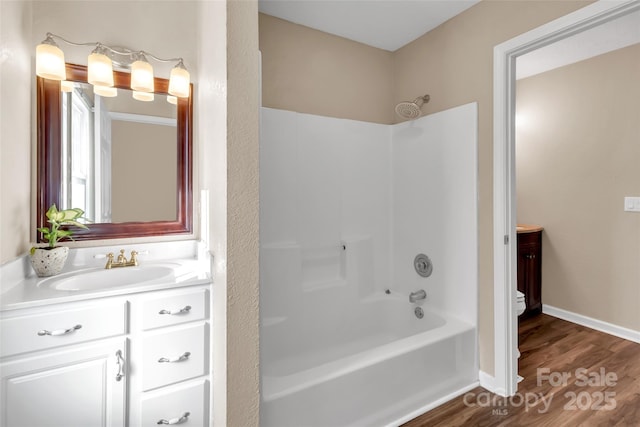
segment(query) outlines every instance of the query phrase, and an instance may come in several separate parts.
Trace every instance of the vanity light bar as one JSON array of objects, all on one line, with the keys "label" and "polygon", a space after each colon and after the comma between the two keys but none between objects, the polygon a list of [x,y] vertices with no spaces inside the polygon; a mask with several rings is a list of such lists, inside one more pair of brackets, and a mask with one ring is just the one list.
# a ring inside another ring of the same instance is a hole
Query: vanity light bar
[{"label": "vanity light bar", "polygon": [[64,54],[53,39],[55,38],[74,46],[96,46],[88,57],[88,83],[105,88],[113,87],[114,83],[113,74],[113,63],[112,56],[117,55],[126,59],[117,63],[131,68],[131,89],[140,93],[154,93],[154,76],[151,64],[147,61],[147,57],[159,62],[178,62],[171,72],[169,82],[169,94],[181,98],[189,97],[190,91],[190,75],[184,65],[182,58],[163,59],[144,51],[135,51],[125,48],[114,48],[98,42],[78,43],[72,42],[60,36],[47,32],[46,38],[36,49],[36,74],[44,78],[63,81],[66,77]]}]

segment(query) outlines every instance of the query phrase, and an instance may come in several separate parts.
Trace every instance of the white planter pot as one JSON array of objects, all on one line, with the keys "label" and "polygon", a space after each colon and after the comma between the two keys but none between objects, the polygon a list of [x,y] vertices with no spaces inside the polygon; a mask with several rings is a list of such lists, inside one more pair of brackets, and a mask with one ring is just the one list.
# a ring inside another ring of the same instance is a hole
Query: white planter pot
[{"label": "white planter pot", "polygon": [[53,276],[61,272],[65,264],[68,254],[69,248],[61,246],[52,249],[40,248],[36,248],[31,257],[31,262],[32,266],[39,277]]}]

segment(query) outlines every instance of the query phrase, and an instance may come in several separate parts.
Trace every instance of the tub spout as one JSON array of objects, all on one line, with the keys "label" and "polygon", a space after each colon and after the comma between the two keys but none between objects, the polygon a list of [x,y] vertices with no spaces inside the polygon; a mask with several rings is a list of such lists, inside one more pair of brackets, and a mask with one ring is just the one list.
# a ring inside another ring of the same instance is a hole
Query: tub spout
[{"label": "tub spout", "polygon": [[425,300],[427,295],[425,290],[417,290],[419,291],[412,292],[410,293],[409,298],[410,303],[415,303],[419,301]]}]

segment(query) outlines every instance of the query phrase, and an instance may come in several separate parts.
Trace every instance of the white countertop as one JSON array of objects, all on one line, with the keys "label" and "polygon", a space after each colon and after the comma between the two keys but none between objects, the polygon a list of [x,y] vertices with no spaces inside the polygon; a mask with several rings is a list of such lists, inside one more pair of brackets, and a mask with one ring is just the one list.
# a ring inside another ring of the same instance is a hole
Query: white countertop
[{"label": "white countertop", "polygon": [[[180,267],[174,276],[135,284],[91,290],[58,290],[50,286],[54,282],[49,278],[43,278],[32,276],[14,285],[0,296],[0,311],[4,311],[41,306],[45,305],[129,294],[154,290],[171,289],[188,286],[211,283],[211,279],[208,273],[199,268],[199,262],[195,260],[171,260],[171,263],[179,263]],[[91,268],[86,271],[94,271],[96,268]],[[75,274],[75,271],[67,274]],[[136,268],[134,267],[122,267],[126,268]]]},{"label": "white countertop", "polygon": [[[172,242],[172,257],[160,259],[159,254],[167,255],[167,244],[136,245],[136,248],[149,249],[148,259],[140,259],[140,268],[151,265],[173,265],[174,273],[169,276],[128,285],[85,290],[59,290],[54,288],[55,281],[73,275],[104,270],[104,259],[95,259],[94,255],[110,251],[115,252],[113,248],[94,248],[73,250],[62,274],[51,277],[37,277],[33,272],[26,256],[0,267],[1,282],[0,311],[6,311],[62,303],[130,294],[155,290],[168,289],[211,283],[211,277],[209,273],[209,260],[197,259],[195,242]],[[118,270],[124,272],[139,267],[119,267]]]}]

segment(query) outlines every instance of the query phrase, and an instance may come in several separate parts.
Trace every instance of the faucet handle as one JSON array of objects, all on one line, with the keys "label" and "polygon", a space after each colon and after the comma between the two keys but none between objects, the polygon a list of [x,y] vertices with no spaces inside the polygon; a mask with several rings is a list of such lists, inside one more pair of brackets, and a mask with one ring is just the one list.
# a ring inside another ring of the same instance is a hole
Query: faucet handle
[{"label": "faucet handle", "polygon": [[129,263],[135,266],[139,265],[138,264],[137,255],[140,253],[135,250],[131,250],[131,255]]},{"label": "faucet handle", "polygon": [[105,269],[109,269],[111,268],[114,261],[114,254],[111,252],[106,255],[107,259],[108,258],[107,262],[105,266]]},{"label": "faucet handle", "polygon": [[140,255],[148,254],[149,252],[148,250],[140,251],[132,250],[131,253],[131,257],[129,263],[135,266],[139,265],[138,264],[138,261],[137,256]]}]

